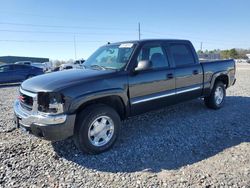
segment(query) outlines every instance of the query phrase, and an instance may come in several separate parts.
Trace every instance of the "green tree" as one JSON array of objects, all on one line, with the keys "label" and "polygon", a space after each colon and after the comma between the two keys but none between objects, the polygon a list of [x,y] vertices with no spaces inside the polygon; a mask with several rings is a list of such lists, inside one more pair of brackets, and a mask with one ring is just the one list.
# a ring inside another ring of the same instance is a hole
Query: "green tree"
[{"label": "green tree", "polygon": [[198,50],[197,52],[198,54],[202,54],[205,53],[201,50]]},{"label": "green tree", "polygon": [[239,58],[239,55],[237,51],[235,50],[237,49],[231,49],[229,50],[222,50],[220,53],[220,54],[223,59],[227,59],[232,58],[234,59]]},{"label": "green tree", "polygon": [[229,52],[229,57],[235,59],[239,57],[238,55],[238,51],[237,53],[236,49],[231,49]]},{"label": "green tree", "polygon": [[224,59],[228,59],[229,57],[229,50],[222,50],[220,53],[221,57]]}]

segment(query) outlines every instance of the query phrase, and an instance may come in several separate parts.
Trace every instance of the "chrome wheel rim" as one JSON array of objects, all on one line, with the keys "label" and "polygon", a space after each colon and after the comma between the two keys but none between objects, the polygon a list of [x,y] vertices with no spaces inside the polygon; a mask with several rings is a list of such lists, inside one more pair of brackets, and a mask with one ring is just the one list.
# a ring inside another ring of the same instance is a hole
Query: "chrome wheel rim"
[{"label": "chrome wheel rim", "polygon": [[217,105],[220,105],[222,102],[224,98],[224,92],[222,87],[217,87],[215,91],[215,101]]},{"label": "chrome wheel rim", "polygon": [[114,123],[112,119],[110,117],[106,116],[101,116],[97,118],[96,118],[91,124],[88,131],[88,138],[92,145],[96,146],[97,147],[103,146],[109,142],[113,136],[114,132]]}]

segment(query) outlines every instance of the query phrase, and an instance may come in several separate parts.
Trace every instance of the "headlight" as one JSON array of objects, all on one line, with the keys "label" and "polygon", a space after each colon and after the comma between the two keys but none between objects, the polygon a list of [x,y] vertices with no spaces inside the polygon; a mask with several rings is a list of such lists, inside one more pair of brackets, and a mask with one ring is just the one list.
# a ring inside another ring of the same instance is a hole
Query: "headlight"
[{"label": "headlight", "polygon": [[63,113],[64,110],[63,109],[64,99],[62,95],[58,93],[54,92],[48,92],[50,93],[43,92],[39,92],[38,95],[38,111],[41,112],[45,113],[58,114]]}]

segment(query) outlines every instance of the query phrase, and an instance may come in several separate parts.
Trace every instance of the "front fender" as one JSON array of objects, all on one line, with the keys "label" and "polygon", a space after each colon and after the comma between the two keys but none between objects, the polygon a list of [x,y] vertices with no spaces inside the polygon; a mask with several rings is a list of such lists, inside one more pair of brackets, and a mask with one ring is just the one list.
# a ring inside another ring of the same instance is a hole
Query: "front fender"
[{"label": "front fender", "polygon": [[112,88],[114,89],[109,89],[95,92],[87,93],[83,95],[81,95],[74,99],[72,99],[71,103],[69,106],[69,113],[75,113],[79,108],[79,107],[88,102],[93,100],[105,97],[112,96],[117,96],[121,98],[126,108],[127,111],[128,109],[129,100],[127,94],[128,93],[124,90],[119,88]]}]

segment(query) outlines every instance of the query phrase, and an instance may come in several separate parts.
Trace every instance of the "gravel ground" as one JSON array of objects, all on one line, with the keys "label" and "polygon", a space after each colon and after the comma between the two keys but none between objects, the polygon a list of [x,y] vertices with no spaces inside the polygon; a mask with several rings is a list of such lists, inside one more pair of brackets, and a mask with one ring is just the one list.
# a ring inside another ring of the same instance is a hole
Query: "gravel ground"
[{"label": "gravel ground", "polygon": [[124,122],[120,137],[113,149],[105,153],[93,156],[80,153],[75,147],[71,139],[64,141],[51,143],[23,133],[14,128],[12,108],[13,101],[17,94],[18,86],[12,86],[0,88],[0,176],[0,187],[119,187],[250,187],[250,83],[250,65],[239,65],[237,75],[237,82],[235,86],[227,90],[228,96],[224,108],[217,111],[207,109],[201,100],[195,100],[156,111],[132,118]]}]

